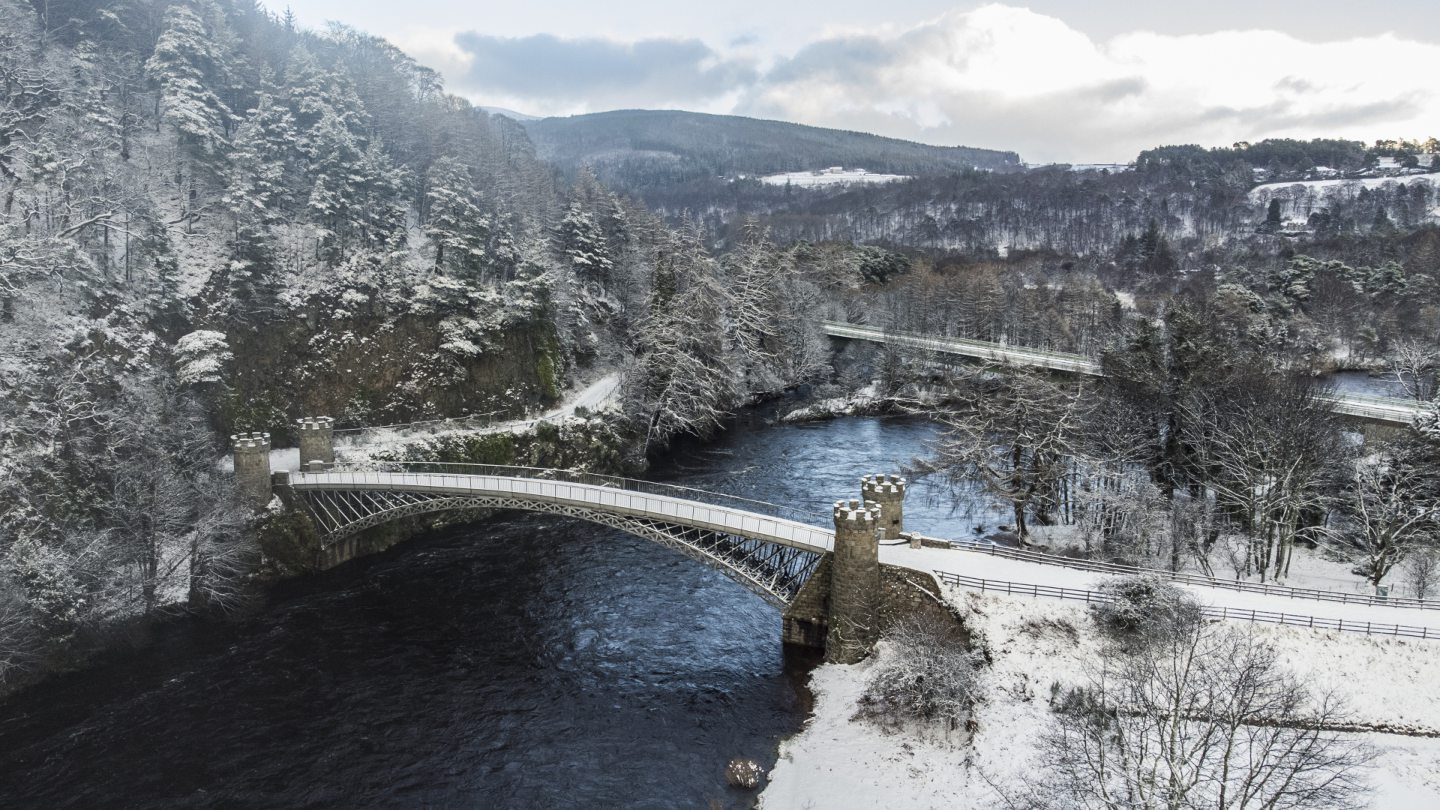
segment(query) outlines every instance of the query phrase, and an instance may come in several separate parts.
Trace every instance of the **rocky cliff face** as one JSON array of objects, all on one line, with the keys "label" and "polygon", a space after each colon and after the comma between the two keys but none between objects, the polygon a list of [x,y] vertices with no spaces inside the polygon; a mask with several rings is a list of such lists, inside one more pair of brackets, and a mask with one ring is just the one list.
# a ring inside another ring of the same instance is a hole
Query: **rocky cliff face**
[{"label": "rocky cliff face", "polygon": [[390,318],[359,317],[316,324],[301,320],[253,330],[234,331],[229,338],[236,358],[229,391],[217,416],[220,430],[263,429],[275,432],[278,441],[292,440],[288,432],[295,419],[303,415],[333,415],[342,427],[394,423],[440,417],[490,413],[513,417],[557,401],[569,363],[549,321],[538,320],[486,335],[461,352],[448,345],[442,320],[421,315]]}]

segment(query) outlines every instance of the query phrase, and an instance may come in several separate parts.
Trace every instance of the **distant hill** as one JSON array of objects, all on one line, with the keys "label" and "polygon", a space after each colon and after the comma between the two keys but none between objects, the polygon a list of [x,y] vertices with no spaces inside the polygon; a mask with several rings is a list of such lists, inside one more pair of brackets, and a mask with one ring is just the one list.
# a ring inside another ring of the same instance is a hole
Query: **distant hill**
[{"label": "distant hill", "polygon": [[539,120],[539,117],[518,112],[507,108],[492,106],[481,106],[480,109],[493,115],[497,115],[509,118],[515,121],[520,122]]},{"label": "distant hill", "polygon": [[1013,152],[963,147],[942,147],[857,132],[821,128],[778,121],[677,111],[624,110],[559,118],[523,121],[540,157],[568,171],[590,165],[605,182],[618,188],[641,191],[739,175],[761,175],[841,166],[881,173],[933,176],[968,169],[1020,169],[1020,157]]}]

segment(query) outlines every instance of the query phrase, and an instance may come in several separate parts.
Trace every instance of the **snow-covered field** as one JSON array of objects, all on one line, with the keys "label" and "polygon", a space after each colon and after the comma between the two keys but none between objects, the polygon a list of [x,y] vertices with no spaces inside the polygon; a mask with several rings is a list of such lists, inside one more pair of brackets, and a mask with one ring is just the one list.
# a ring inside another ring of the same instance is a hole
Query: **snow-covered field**
[{"label": "snow-covered field", "polygon": [[[803,731],[784,743],[761,803],[768,810],[814,807],[839,810],[879,807],[980,809],[1001,806],[994,788],[1021,785],[1046,766],[1037,758],[1036,737],[1051,722],[1047,700],[1053,683],[1080,684],[1086,663],[1100,654],[1101,640],[1083,606],[994,595],[950,592],[950,600],[965,613],[968,627],[989,649],[993,663],[985,670],[986,698],[976,712],[974,735],[917,731],[891,735],[853,717],[868,669],[892,651],[882,642],[873,659],[854,666],[825,665],[813,672],[811,686],[816,698],[814,715]],[[1284,663],[1318,689],[1332,688],[1346,699],[1359,723],[1440,730],[1440,679],[1432,675],[1440,666],[1440,643],[1318,634],[1295,628],[1260,627],[1258,632],[1279,649]],[[1378,810],[1440,807],[1440,739],[1374,732],[1360,734],[1379,754],[1368,777],[1374,787],[1370,805]]]},{"label": "snow-covered field", "polygon": [[1309,190],[1326,190],[1340,188],[1357,191],[1362,188],[1373,189],[1382,187],[1387,184],[1413,183],[1421,180],[1433,184],[1440,180],[1440,173],[1425,173],[1404,176],[1355,179],[1337,178],[1314,180],[1266,183],[1255,187],[1248,193],[1252,202],[1261,201],[1277,191],[1282,191],[1298,187]]},{"label": "snow-covered field", "polygon": [[808,188],[839,186],[854,184],[882,184],[910,179],[909,176],[878,173],[871,173],[863,169],[828,169],[824,170],[781,173],[760,177],[761,182],[768,185],[782,186],[789,185]]}]

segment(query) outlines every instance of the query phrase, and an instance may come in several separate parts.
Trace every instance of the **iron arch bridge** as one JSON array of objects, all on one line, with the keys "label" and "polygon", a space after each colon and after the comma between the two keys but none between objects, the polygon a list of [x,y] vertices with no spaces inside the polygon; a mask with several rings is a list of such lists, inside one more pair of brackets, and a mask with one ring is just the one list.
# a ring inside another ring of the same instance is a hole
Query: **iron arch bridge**
[{"label": "iron arch bridge", "polygon": [[569,516],[624,531],[678,551],[714,567],[778,607],[787,607],[834,544],[834,531],[814,525],[829,517],[701,490],[614,477],[545,469],[445,463],[383,463],[362,468],[333,467],[326,470],[293,473],[289,482],[298,503],[311,517],[321,535],[323,559],[363,530],[403,517],[472,509],[515,509]]}]

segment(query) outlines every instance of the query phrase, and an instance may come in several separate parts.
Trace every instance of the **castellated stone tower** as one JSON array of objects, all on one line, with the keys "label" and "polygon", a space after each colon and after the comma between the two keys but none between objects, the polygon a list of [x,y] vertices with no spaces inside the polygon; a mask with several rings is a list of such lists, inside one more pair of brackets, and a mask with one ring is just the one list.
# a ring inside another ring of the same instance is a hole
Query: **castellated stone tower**
[{"label": "castellated stone tower", "polygon": [[232,443],[236,484],[242,500],[257,509],[262,509],[269,504],[272,497],[270,461],[271,438],[269,433],[238,433],[230,437]]},{"label": "castellated stone tower", "polygon": [[870,651],[876,641],[880,587],[877,533],[880,527],[880,510],[856,500],[835,502],[834,510],[835,542],[831,575],[828,630],[825,652],[827,661],[838,663],[856,663]]},{"label": "castellated stone tower", "polygon": [[300,466],[302,470],[308,469],[311,461],[320,461],[327,465],[333,464],[335,459],[333,440],[333,431],[334,419],[330,417],[309,417],[299,420],[298,425],[300,440],[299,444]]},{"label": "castellated stone tower", "polygon": [[862,500],[868,505],[878,506],[880,510],[881,539],[897,539],[903,531],[903,503],[907,484],[904,478],[894,475],[872,474],[861,479]]}]

